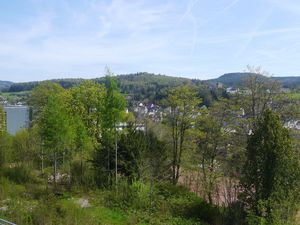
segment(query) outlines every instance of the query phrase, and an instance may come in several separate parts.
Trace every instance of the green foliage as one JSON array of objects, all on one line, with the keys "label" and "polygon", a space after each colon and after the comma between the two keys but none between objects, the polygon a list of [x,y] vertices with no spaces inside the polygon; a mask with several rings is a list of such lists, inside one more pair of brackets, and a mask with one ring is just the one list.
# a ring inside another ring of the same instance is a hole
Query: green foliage
[{"label": "green foliage", "polygon": [[104,103],[103,114],[102,120],[103,122],[103,133],[110,132],[115,128],[116,123],[120,122],[124,117],[125,109],[126,105],[126,101],[124,97],[121,93],[117,86],[117,84],[115,79],[109,71],[108,70],[108,74],[105,78],[105,83],[106,91]]},{"label": "green foliage", "polygon": [[37,120],[44,107],[48,104],[49,98],[54,95],[58,95],[64,91],[64,90],[59,84],[48,82],[44,82],[39,85],[35,87],[32,91],[29,101],[29,105],[33,108],[34,119]]},{"label": "green foliage", "polygon": [[[173,77],[162,75],[157,75],[149,73],[135,73],[137,74],[120,75],[115,77],[117,83],[119,88],[120,88],[121,92],[129,96],[135,101],[141,101],[152,102],[156,103],[166,96],[166,90],[185,84],[191,83],[190,79]],[[100,78],[95,80],[100,83],[105,83],[105,78]]]},{"label": "green foliage", "polygon": [[69,145],[71,144],[72,138],[71,122],[66,111],[66,107],[65,107],[63,99],[61,99],[59,95],[50,96],[46,105],[42,112],[40,123],[40,132],[44,145],[48,150],[53,151],[61,151]]},{"label": "green foliage", "polygon": [[265,220],[267,224],[286,224],[292,221],[298,209],[300,197],[299,195],[300,179],[300,169],[299,160],[296,153],[292,147],[290,138],[287,130],[282,127],[278,116],[273,113],[268,109],[260,119],[257,124],[257,128],[253,135],[250,136],[247,147],[247,160],[244,169],[242,184],[243,192],[241,198],[245,205],[245,208],[249,213],[252,222],[254,217],[261,221]]},{"label": "green foliage", "polygon": [[[162,75],[157,75],[149,73],[138,73],[136,74],[119,75],[115,77],[116,82],[122,93],[127,95],[135,101],[143,101],[152,102],[156,103],[166,96],[166,90],[185,84],[189,84],[194,82],[186,78],[173,77]],[[80,79],[54,79],[56,80],[51,80],[39,82],[13,83],[10,83],[5,90],[11,92],[19,92],[30,91],[34,89],[38,86],[42,86],[46,83],[53,83],[68,89],[74,87],[81,85],[86,80]],[[106,78],[104,77],[91,80],[92,81],[101,84],[106,84]],[[1,81],[0,84],[1,87]]]},{"label": "green foliage", "polygon": [[[219,215],[218,211],[212,207],[208,205],[195,195],[189,193],[185,189],[165,184],[160,187],[156,186],[154,190],[154,194],[152,202],[149,196],[150,185],[136,181],[132,185],[128,185],[127,181],[120,181],[119,190],[98,190],[95,192],[85,192],[84,194],[71,192],[65,194],[61,196],[54,195],[50,190],[38,183],[31,185],[21,185],[13,183],[6,179],[0,178],[0,206],[8,210],[0,210],[0,217],[19,224],[31,225],[56,224],[107,224],[115,225],[138,224],[178,224],[197,225],[218,224],[216,219]],[[160,188],[170,188],[172,193],[166,197],[160,194]],[[86,207],[80,207],[80,201],[84,199],[88,200],[90,206]],[[214,212],[214,218],[210,217]]]},{"label": "green foliage", "polygon": [[5,113],[3,108],[0,104],[0,137],[3,136],[6,131],[6,122]]},{"label": "green foliage", "polygon": [[11,158],[12,142],[13,139],[12,136],[11,136],[5,132],[4,134],[0,136],[0,169],[5,163],[6,162],[10,161]]},{"label": "green foliage", "polygon": [[[202,110],[201,115],[198,119],[196,125],[196,141],[198,149],[196,157],[199,160],[201,177],[200,177],[202,190],[205,194],[204,197],[211,203],[213,203],[213,199],[217,190],[219,189],[219,179],[225,176],[227,179],[232,178],[234,173],[239,172],[239,168],[244,161],[239,162],[235,161],[231,163],[230,161],[232,157],[239,154],[239,149],[244,142],[239,137],[240,130],[236,123],[237,123],[238,109],[233,105],[231,100],[225,99],[221,99],[206,110]],[[232,149],[231,145],[234,145],[234,149]]]},{"label": "green foliage", "polygon": [[24,104],[24,103],[27,104],[27,102],[30,96],[31,91],[22,91],[18,92],[6,92],[0,93],[0,99],[1,99],[8,102],[8,104],[10,104],[14,105],[20,102]]},{"label": "green foliage", "polygon": [[105,87],[94,82],[90,81],[86,81],[77,86],[70,89],[69,92],[70,95],[67,107],[69,110],[70,114],[74,119],[75,123],[78,124],[77,130],[78,136],[77,144],[81,145],[86,142],[81,138],[86,138],[85,132],[95,143],[99,137],[100,133],[101,124],[101,120],[100,116],[103,111],[103,104],[105,97]]},{"label": "green foliage", "polygon": [[131,125],[127,130],[127,132],[122,133],[119,139],[118,146],[118,169],[119,173],[128,178],[129,181],[131,182],[135,180],[139,180],[141,177],[141,172],[142,158],[148,146],[145,133],[137,130]]},{"label": "green foliage", "polygon": [[[21,224],[195,224],[241,224],[245,221],[249,224],[279,224],[291,222],[299,204],[298,188],[300,175],[298,157],[293,150],[286,130],[282,128],[276,116],[269,114],[259,121],[254,120],[269,106],[281,112],[291,109],[279,110],[280,104],[292,106],[292,102],[277,96],[274,88],[267,91],[264,79],[260,80],[260,76],[250,76],[249,85],[250,91],[234,97],[225,95],[223,88],[213,88],[200,81],[145,74],[112,77],[108,70],[108,76],[93,81],[67,82],[62,86],[56,83],[44,82],[34,88],[30,101],[34,115],[33,127],[19,132],[13,138],[5,134],[0,135],[0,216]],[[131,114],[125,115],[126,99],[122,93],[128,93],[126,100],[143,100],[143,103],[158,102],[163,103],[162,114],[166,120],[161,123],[144,120],[136,122]],[[249,140],[247,151],[247,161],[243,175],[242,188],[238,189],[241,167],[244,161],[244,149],[248,132],[252,126],[254,133]],[[289,121],[296,118],[297,106],[282,119]],[[146,129],[142,131],[135,128],[135,122],[144,124]],[[236,192],[242,192],[242,202],[236,202]],[[204,195],[209,203],[189,191]],[[216,202],[224,205],[223,209],[212,205]],[[119,123],[126,124],[126,128],[118,130]],[[204,103],[209,109],[199,110]],[[82,206],[82,201],[87,201],[88,205]],[[184,182],[188,189],[181,187]]]},{"label": "green foliage", "polygon": [[53,79],[51,80],[44,81],[38,82],[38,81],[19,83],[11,83],[8,89],[6,89],[7,91],[12,92],[29,91],[37,87],[38,86],[42,86],[46,83],[53,83],[63,87],[64,88],[69,88],[75,86],[79,84],[84,80],[82,79]]},{"label": "green foliage", "polygon": [[117,141],[118,142],[117,124],[122,121],[125,117],[125,111],[126,101],[124,97],[120,92],[117,86],[116,82],[109,71],[107,71],[107,75],[105,79],[105,92],[103,106],[101,113],[101,119],[102,123],[101,130],[101,137],[100,142],[101,146],[96,150],[93,158],[93,162],[96,173],[95,174],[95,178],[98,185],[103,186],[110,186],[112,183],[112,177],[115,177],[115,181],[117,182],[118,163],[117,159],[118,155]]},{"label": "green foliage", "polygon": [[95,187],[94,179],[94,175],[91,163],[87,162],[87,159],[81,160],[81,155],[80,158],[75,158],[71,163],[70,168],[71,166],[70,173],[71,177],[71,181],[74,186],[76,185],[80,185],[84,187],[91,188]]},{"label": "green foliage", "polygon": [[[73,147],[74,141],[74,135],[73,122],[69,116],[67,111],[66,106],[64,99],[62,95],[55,94],[48,97],[48,101],[46,105],[43,109],[40,116],[39,121],[39,130],[43,147],[46,151],[47,155],[50,156],[52,162],[53,168],[54,183],[56,183],[56,178],[58,166],[59,159],[64,158],[65,153]],[[70,150],[67,155],[67,156],[71,157]]]},{"label": "green foliage", "polygon": [[195,195],[188,192],[185,188],[166,183],[157,183],[152,190],[151,184],[136,182],[130,185],[126,182],[121,182],[120,180],[117,193],[116,191],[111,192],[109,191],[105,192],[103,201],[106,206],[125,210],[132,213],[131,218],[136,222],[132,224],[207,224],[202,221],[205,221],[209,224],[220,224],[219,222],[221,215],[217,208],[211,206]]},{"label": "green foliage", "polygon": [[170,180],[170,164],[169,160],[168,155],[170,149],[168,145],[167,144],[166,140],[160,140],[156,133],[151,129],[148,128],[146,135],[147,146],[146,150],[142,156],[141,159],[143,167],[142,171],[142,176],[143,180],[147,180],[151,182],[167,180]]},{"label": "green foliage", "polygon": [[11,160],[16,163],[29,165],[30,164],[37,159],[38,151],[38,147],[39,143],[38,138],[36,133],[34,133],[34,130],[28,130],[24,129],[17,132],[13,139],[12,148],[12,156]]},{"label": "green foliage", "polygon": [[93,184],[91,176],[91,168],[90,162],[92,159],[92,154],[95,147],[99,149],[102,123],[100,118],[103,111],[103,104],[105,92],[105,88],[103,86],[90,81],[85,81],[78,86],[72,88],[68,91],[69,95],[69,100],[67,104],[69,115],[72,119],[73,123],[74,141],[75,152],[74,157],[77,156],[77,159],[72,164],[71,170],[73,183],[84,185]]}]

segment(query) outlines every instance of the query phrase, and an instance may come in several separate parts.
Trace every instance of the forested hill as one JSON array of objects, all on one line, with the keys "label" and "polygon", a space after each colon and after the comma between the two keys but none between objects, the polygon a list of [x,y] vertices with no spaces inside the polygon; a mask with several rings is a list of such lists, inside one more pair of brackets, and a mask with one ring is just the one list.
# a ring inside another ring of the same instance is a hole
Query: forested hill
[{"label": "forested hill", "polygon": [[0,91],[3,90],[8,90],[13,83],[14,82],[6,81],[1,81],[0,79]]},{"label": "forested hill", "polygon": [[[218,78],[209,80],[206,81],[210,83],[215,83],[219,82],[225,85],[226,86],[239,86],[243,85],[244,79],[248,76],[253,75],[253,73],[249,73],[245,72],[246,73],[228,73],[223,75]],[[294,88],[300,85],[300,76],[291,76],[287,77],[271,77],[271,79],[276,80],[282,83],[283,87],[292,88]]]},{"label": "forested hill", "polygon": [[[116,78],[118,85],[122,92],[131,95],[138,93],[140,98],[143,99],[147,98],[152,99],[154,94],[159,98],[158,94],[163,92],[164,89],[181,85],[185,83],[199,83],[200,80],[194,80],[186,78],[175,77],[163,75],[157,75],[150,73],[143,72],[141,73],[130,74],[124,75],[117,75]],[[201,82],[209,84],[214,84],[218,82],[222,83],[226,86],[242,86],[244,79],[252,73],[229,73],[221,76],[219,78],[201,81]],[[37,85],[41,82],[37,82],[39,81],[20,83],[14,83],[7,81],[0,81],[0,91],[12,92],[29,91],[33,89]],[[293,88],[300,86],[300,77],[273,77],[271,78],[277,80],[282,83],[284,87]],[[85,79],[54,79],[50,82],[55,82],[61,84],[65,88],[69,88],[77,85]],[[104,77],[92,79],[97,82],[102,83],[104,82]]]},{"label": "forested hill", "polygon": [[248,76],[253,75],[252,73],[227,73],[217,78],[209,80],[206,80],[210,83],[216,83],[218,82],[223,84],[227,86],[239,86],[243,84],[243,80]]},{"label": "forested hill", "polygon": [[[40,83],[46,81],[31,81],[33,82],[15,83],[11,83],[7,88],[3,89],[0,88],[0,91],[11,92],[30,91],[36,86]],[[83,81],[85,79],[51,79],[53,80],[48,80],[55,83],[59,83],[62,87],[67,88],[77,85]],[[0,80],[0,84],[1,86],[1,82]]]},{"label": "forested hill", "polygon": [[[186,78],[174,77],[163,75],[157,75],[143,72],[143,73],[130,74],[124,75],[117,75],[116,78],[118,85],[121,90],[121,92],[133,97],[137,100],[141,100],[148,99],[152,101],[155,100],[159,100],[161,93],[163,93],[165,89],[175,87],[187,83],[194,82],[191,80]],[[35,82],[15,83],[11,83],[10,85],[6,86],[0,90],[8,92],[12,92],[29,91],[42,82],[34,81]],[[83,79],[54,79],[49,81],[53,82],[58,83],[65,88],[69,88],[75,86],[85,80]],[[99,83],[104,83],[105,79],[103,77],[99,78],[91,79]]]},{"label": "forested hill", "polygon": [[[163,98],[164,93],[166,89],[178,86],[192,82],[192,80],[186,78],[174,77],[163,75],[157,75],[149,73],[135,73],[137,74],[120,75],[116,76],[116,80],[121,91],[123,93],[130,95],[136,99],[134,100],[143,100],[147,99],[151,101],[159,100],[159,99]],[[104,83],[104,77],[100,78],[94,80],[99,83]]]}]

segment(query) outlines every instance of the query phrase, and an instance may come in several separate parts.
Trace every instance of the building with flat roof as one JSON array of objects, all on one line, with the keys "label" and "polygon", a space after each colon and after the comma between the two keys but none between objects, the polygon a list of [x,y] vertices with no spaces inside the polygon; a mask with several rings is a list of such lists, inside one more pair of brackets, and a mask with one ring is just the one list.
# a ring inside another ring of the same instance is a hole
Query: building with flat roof
[{"label": "building with flat roof", "polygon": [[6,128],[8,133],[12,135],[15,135],[17,131],[22,130],[20,129],[28,128],[29,126],[29,107],[27,106],[6,106],[2,107],[4,108],[6,123]]}]

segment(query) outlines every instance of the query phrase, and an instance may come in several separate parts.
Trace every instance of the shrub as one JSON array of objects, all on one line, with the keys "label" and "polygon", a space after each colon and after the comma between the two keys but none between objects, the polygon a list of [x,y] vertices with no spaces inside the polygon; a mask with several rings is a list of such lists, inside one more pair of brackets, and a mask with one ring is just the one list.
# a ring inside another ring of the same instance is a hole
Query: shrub
[{"label": "shrub", "polygon": [[21,184],[29,182],[33,182],[34,180],[30,173],[30,172],[27,168],[23,167],[15,167],[13,168],[2,168],[0,172],[2,176],[3,176],[14,182],[18,184]]}]

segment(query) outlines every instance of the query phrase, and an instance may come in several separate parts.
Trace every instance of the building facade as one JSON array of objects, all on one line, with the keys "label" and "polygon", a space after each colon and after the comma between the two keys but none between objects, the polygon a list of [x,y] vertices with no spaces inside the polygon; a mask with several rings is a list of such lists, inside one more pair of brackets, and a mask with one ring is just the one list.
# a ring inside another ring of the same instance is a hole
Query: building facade
[{"label": "building facade", "polygon": [[25,128],[29,128],[29,123],[30,119],[29,114],[30,114],[29,107],[27,106],[4,106],[5,118],[5,124],[7,132],[12,135],[15,135],[17,131],[18,131]]}]

